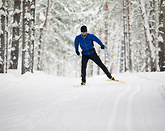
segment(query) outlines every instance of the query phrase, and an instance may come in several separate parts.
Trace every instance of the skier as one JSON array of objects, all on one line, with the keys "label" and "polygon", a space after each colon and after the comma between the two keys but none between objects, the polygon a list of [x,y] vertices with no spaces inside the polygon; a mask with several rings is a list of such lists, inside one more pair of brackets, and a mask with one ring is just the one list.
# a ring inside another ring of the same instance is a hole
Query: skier
[{"label": "skier", "polygon": [[102,62],[98,55],[97,54],[94,48],[94,46],[93,41],[97,42],[101,47],[101,49],[105,49],[105,47],[101,41],[93,34],[87,33],[87,27],[84,25],[83,25],[80,30],[81,30],[81,34],[77,36],[76,37],[74,42],[76,54],[79,56],[80,55],[79,48],[79,44],[82,50],[83,50],[82,53],[81,71],[81,75],[82,79],[81,85],[85,85],[86,83],[86,71],[87,63],[90,58],[92,60],[102,69],[109,79],[114,80],[115,80],[114,77],[111,76],[111,74],[106,67]]}]

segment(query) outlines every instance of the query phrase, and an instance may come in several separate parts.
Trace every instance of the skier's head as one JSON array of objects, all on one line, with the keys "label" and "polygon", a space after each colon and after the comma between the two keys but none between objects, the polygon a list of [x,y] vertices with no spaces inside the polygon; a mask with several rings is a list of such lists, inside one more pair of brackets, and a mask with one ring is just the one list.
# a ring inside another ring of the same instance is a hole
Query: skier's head
[{"label": "skier's head", "polygon": [[81,28],[81,32],[87,32],[87,28],[84,24]]},{"label": "skier's head", "polygon": [[87,35],[87,27],[84,25],[83,25],[80,30],[81,30],[81,34],[83,38],[84,37]]}]

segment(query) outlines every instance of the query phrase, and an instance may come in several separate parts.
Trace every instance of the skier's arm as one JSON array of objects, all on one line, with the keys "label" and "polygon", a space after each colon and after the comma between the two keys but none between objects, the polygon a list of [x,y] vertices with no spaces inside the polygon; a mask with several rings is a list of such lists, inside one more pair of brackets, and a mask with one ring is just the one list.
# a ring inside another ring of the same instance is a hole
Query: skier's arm
[{"label": "skier's arm", "polygon": [[92,39],[97,42],[101,47],[103,44],[100,40],[101,39],[97,38],[93,33],[92,35]]},{"label": "skier's arm", "polygon": [[79,50],[79,46],[77,45],[79,45],[78,38],[76,37],[74,42],[76,54],[79,56],[80,54]]},{"label": "skier's arm", "polygon": [[76,37],[74,42],[75,50],[75,51],[79,51],[78,40],[78,38]]},{"label": "skier's arm", "polygon": [[92,36],[93,38],[92,39],[98,43],[101,47],[101,49],[105,49],[105,47],[102,42],[101,42],[99,38],[97,38],[93,33]]}]

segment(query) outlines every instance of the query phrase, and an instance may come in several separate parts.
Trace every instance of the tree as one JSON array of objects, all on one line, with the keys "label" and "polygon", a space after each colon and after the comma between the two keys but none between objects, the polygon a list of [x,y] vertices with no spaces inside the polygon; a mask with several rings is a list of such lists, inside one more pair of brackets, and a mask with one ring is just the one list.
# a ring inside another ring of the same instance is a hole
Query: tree
[{"label": "tree", "polygon": [[44,56],[43,52],[44,53],[42,44],[43,42],[43,37],[42,39],[43,35],[44,28],[46,28],[48,16],[49,4],[49,0],[47,0],[47,5],[46,9],[45,20],[43,25],[44,26],[40,28],[39,44],[38,47],[38,59],[37,63],[38,61],[37,66],[37,70],[41,71],[42,69],[43,71],[43,54]]},{"label": "tree", "polygon": [[6,68],[6,73],[7,71],[7,64],[6,59],[7,61],[7,56],[8,40],[8,33],[7,29],[8,15],[7,9],[8,11],[7,5],[8,7],[8,1],[4,0],[2,0],[0,3],[0,19],[1,17],[0,26],[0,73],[4,73]]},{"label": "tree", "polygon": [[147,58],[146,61],[147,59],[146,63],[148,63],[147,66],[148,66],[146,71],[153,71],[154,69],[154,61],[155,53],[155,49],[152,42],[152,37],[150,32],[149,19],[149,15],[148,17],[147,12],[144,1],[142,0],[137,1],[139,2],[139,6],[141,13],[141,15],[143,20],[144,34],[145,32],[146,43],[148,48],[146,49],[147,55],[148,60]]},{"label": "tree", "polygon": [[159,56],[159,61],[160,71],[165,71],[165,0],[161,0],[160,3],[160,9],[159,24],[159,45],[160,49]]},{"label": "tree", "polygon": [[126,0],[123,0],[123,34],[124,38],[121,44],[121,56],[120,60],[121,64],[120,68],[120,72],[124,72],[127,71],[127,63],[128,65],[127,60],[127,49],[129,40],[128,35],[129,35],[128,28],[128,22],[129,24],[128,19],[128,14],[129,16],[128,12],[127,8],[128,8]]},{"label": "tree", "polygon": [[20,30],[20,16],[21,12],[20,7],[21,1],[19,0],[14,0],[14,14],[13,18],[14,16],[13,23],[13,30],[12,43],[11,58],[10,63],[10,67],[8,68],[13,69],[17,69],[18,65],[19,48]]},{"label": "tree", "polygon": [[158,7],[159,3],[158,0],[151,0],[150,3],[150,9],[151,7],[149,15],[150,22],[149,20],[150,31],[152,39],[152,43],[155,49],[154,51],[155,57],[153,57],[154,62],[154,66],[152,67],[151,68],[152,71],[159,71],[159,67],[158,62],[159,64],[158,53],[159,55],[158,51],[159,53],[158,44],[158,30],[159,18],[158,20],[159,16],[159,12],[158,14],[159,9]]},{"label": "tree", "polygon": [[35,0],[32,0],[31,3],[31,14],[32,18],[30,22],[31,24],[31,32],[30,36],[31,34],[30,41],[31,39],[31,43],[32,47],[31,45],[31,51],[30,49],[31,53],[31,59],[30,57],[31,61],[30,59],[31,63],[30,69],[33,74],[34,62],[34,49],[35,45],[34,47],[35,43]]},{"label": "tree", "polygon": [[24,74],[26,72],[33,72],[33,60],[34,54],[33,56],[34,52],[34,21],[35,17],[34,19],[35,5],[35,0],[24,0],[22,6],[23,4],[23,11],[22,30],[23,34],[21,35],[23,35],[22,44],[22,74]]},{"label": "tree", "polygon": [[[105,46],[109,45],[108,44],[108,10],[109,10],[108,6],[108,2],[106,2],[105,5],[104,9],[105,11],[105,17],[104,15],[105,19],[104,18],[105,26],[105,34],[104,32],[105,36]],[[106,53],[105,55],[105,63],[104,61],[105,65],[107,63],[107,59],[108,55]]]},{"label": "tree", "polygon": [[130,4],[129,0],[123,0],[123,31],[124,35],[123,35],[124,37],[122,45],[122,50],[121,57],[122,55],[121,59],[123,60],[121,60],[122,64],[121,62],[124,71],[128,71],[126,70],[132,71],[132,55],[131,57],[132,50],[130,36]]}]

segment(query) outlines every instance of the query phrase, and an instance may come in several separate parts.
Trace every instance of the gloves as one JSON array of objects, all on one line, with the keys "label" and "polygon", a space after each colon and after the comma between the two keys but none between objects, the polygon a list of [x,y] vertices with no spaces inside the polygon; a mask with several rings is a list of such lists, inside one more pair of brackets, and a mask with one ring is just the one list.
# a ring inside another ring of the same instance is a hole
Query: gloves
[{"label": "gloves", "polygon": [[79,57],[80,53],[79,50],[78,52],[77,50],[76,53]]},{"label": "gloves", "polygon": [[102,43],[101,48],[101,49],[105,49],[105,47]]}]

